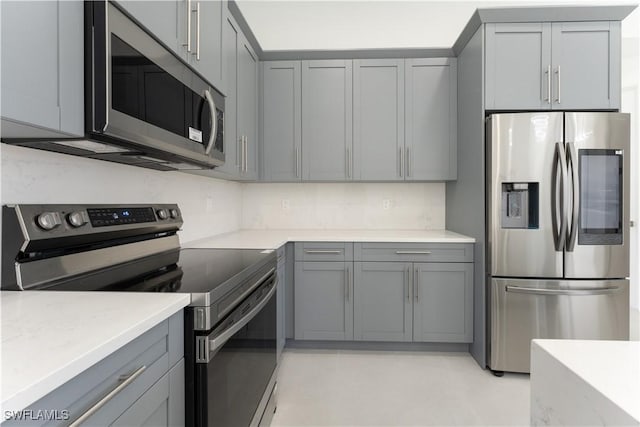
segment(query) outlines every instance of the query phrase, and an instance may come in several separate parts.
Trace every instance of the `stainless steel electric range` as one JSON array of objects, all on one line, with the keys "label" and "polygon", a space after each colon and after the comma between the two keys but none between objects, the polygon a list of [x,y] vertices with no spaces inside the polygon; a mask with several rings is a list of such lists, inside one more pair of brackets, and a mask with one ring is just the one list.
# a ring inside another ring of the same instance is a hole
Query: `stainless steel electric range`
[{"label": "stainless steel electric range", "polygon": [[191,304],[185,311],[185,424],[189,426],[242,426],[269,425],[275,406],[276,338],[276,253],[271,251],[224,249],[181,249],[177,233],[183,221],[178,205],[20,205],[4,206],[2,214],[2,289],[9,290],[175,292],[191,294]]}]

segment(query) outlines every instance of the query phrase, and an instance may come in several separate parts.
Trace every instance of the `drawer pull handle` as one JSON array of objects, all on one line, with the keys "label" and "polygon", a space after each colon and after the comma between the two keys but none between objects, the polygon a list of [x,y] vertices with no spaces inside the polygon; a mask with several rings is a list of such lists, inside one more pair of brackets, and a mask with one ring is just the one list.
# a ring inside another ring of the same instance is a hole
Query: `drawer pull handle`
[{"label": "drawer pull handle", "polygon": [[305,253],[310,254],[340,254],[343,252],[339,250],[305,250]]},{"label": "drawer pull handle", "polygon": [[402,255],[406,255],[410,254],[415,255],[427,255],[431,254],[431,251],[395,251],[396,254]]},{"label": "drawer pull handle", "polygon": [[71,422],[70,427],[76,427],[80,425],[93,415],[131,383],[146,370],[146,366],[142,364],[142,366],[129,375],[123,375],[118,379],[119,383],[116,387],[91,407],[72,423]]}]

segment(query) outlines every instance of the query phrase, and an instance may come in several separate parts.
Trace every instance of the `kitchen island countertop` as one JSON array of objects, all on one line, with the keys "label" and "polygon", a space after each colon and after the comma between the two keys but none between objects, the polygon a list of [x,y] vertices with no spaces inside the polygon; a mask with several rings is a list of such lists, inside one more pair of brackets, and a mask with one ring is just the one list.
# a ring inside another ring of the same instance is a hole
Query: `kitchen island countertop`
[{"label": "kitchen island countertop", "polygon": [[275,229],[257,230],[245,229],[197,240],[192,242],[185,243],[183,247],[198,248],[225,248],[248,249],[276,249],[288,242],[377,242],[400,243],[474,243],[476,239],[446,230],[384,230],[328,229]]},{"label": "kitchen island countertop", "polygon": [[0,404],[3,411],[17,411],[27,407],[175,313],[181,310],[190,303],[190,296],[185,294],[152,293],[18,291],[1,291],[0,296],[1,318],[1,373]]}]

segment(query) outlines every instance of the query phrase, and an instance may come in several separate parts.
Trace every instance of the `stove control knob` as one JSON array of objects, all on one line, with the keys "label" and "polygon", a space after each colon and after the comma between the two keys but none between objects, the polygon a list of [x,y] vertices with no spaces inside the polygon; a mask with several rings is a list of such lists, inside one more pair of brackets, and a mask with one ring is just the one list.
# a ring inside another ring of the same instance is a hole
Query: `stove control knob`
[{"label": "stove control knob", "polygon": [[163,220],[167,219],[169,215],[167,210],[165,209],[160,209],[156,211],[158,217],[162,220]]},{"label": "stove control knob", "polygon": [[170,212],[170,216],[173,220],[174,219],[179,217],[179,213],[177,209],[172,209],[168,212]]},{"label": "stove control knob", "polygon": [[51,230],[57,227],[62,224],[62,220],[60,214],[57,212],[45,212],[39,215],[36,218],[38,226],[47,231]]},{"label": "stove control knob", "polygon": [[85,212],[81,211],[75,211],[68,214],[67,219],[68,223],[73,227],[77,228],[82,226],[86,224],[88,221]]}]

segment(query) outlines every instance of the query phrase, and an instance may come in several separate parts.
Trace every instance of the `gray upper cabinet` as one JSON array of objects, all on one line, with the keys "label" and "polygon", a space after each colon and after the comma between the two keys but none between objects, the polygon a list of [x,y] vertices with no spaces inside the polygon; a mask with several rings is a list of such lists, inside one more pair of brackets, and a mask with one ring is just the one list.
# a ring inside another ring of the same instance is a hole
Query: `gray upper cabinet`
[{"label": "gray upper cabinet", "polygon": [[486,24],[485,108],[489,110],[616,109],[620,108],[620,22],[589,22],[515,23],[500,23]]},{"label": "gray upper cabinet", "polygon": [[237,65],[237,133],[236,137],[240,139],[240,170],[242,179],[253,180],[257,179],[258,151],[257,138],[258,130],[258,59],[250,44],[242,32],[238,32]]},{"label": "gray upper cabinet", "polygon": [[415,263],[413,268],[415,276],[414,285],[413,340],[429,342],[473,342],[473,263]]},{"label": "gray upper cabinet", "polygon": [[412,263],[386,262],[354,262],[354,339],[368,341],[412,341],[412,304],[410,280]]},{"label": "gray upper cabinet", "polygon": [[353,176],[355,180],[399,181],[404,179],[404,59],[379,59],[377,60],[353,60]]},{"label": "gray upper cabinet", "polygon": [[430,180],[439,181],[457,179],[457,63],[455,58],[430,58],[428,59],[406,59],[405,64],[405,149],[404,175],[406,180],[425,181]]},{"label": "gray upper cabinet", "polygon": [[224,133],[224,143],[225,163],[215,170],[223,173],[231,178],[237,179],[240,175],[240,139],[237,132],[237,58],[239,39],[239,28],[234,19],[226,12],[223,24],[222,40],[223,40],[222,60],[223,68],[223,85],[225,89],[225,110]]},{"label": "gray upper cabinet", "polygon": [[313,262],[295,261],[294,297],[295,301],[295,340],[353,340],[353,297],[352,262]]},{"label": "gray upper cabinet", "polygon": [[302,61],[302,111],[303,179],[312,181],[341,181],[352,180],[352,94],[352,60],[317,60],[315,61]]},{"label": "gray upper cabinet", "polygon": [[551,23],[533,23],[499,24],[486,24],[486,66],[485,89],[486,109],[550,109],[551,48]]},{"label": "gray upper cabinet", "polygon": [[187,4],[186,0],[162,1],[153,0],[149,1],[133,0],[118,0],[117,4],[121,6],[126,12],[134,18],[165,45],[177,54],[181,54],[183,50],[182,45],[182,40],[186,40],[186,26],[181,23],[180,28],[184,27],[184,33],[181,38],[178,33],[179,25],[179,18],[186,15],[186,10],[179,10],[180,7],[186,8]]},{"label": "gray upper cabinet", "polygon": [[261,118],[260,122],[262,151],[262,178],[267,181],[300,181],[302,176],[301,165],[302,146],[301,127],[301,63],[297,61],[274,61],[262,63],[261,76]]},{"label": "gray upper cabinet", "polygon": [[551,24],[553,82],[553,109],[620,109],[621,75],[621,47],[620,22],[610,22],[563,22]]},{"label": "gray upper cabinet", "polygon": [[0,5],[1,11],[1,34],[0,57],[2,133],[2,138],[39,138],[67,136],[79,137],[84,135],[84,79],[83,75],[84,47],[84,4],[80,1],[1,1]]},{"label": "gray upper cabinet", "polygon": [[223,85],[222,37],[223,25],[223,11],[227,5],[225,1],[198,1],[192,0],[193,7],[196,9],[193,25],[194,25],[195,41],[190,57],[190,64],[211,83],[215,87],[225,93]]}]

